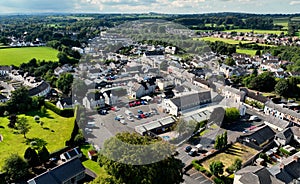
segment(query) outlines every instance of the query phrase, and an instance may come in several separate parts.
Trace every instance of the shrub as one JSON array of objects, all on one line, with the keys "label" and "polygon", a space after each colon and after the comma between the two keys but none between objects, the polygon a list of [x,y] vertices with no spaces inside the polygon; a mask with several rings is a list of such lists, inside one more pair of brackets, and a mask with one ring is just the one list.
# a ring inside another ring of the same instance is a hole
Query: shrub
[{"label": "shrub", "polygon": [[63,117],[73,117],[74,115],[74,110],[72,109],[60,109],[55,106],[55,105],[48,101],[45,101],[45,107],[51,110],[57,114]]},{"label": "shrub", "polygon": [[289,156],[291,155],[291,153],[283,148],[280,148],[279,151],[283,154]]}]

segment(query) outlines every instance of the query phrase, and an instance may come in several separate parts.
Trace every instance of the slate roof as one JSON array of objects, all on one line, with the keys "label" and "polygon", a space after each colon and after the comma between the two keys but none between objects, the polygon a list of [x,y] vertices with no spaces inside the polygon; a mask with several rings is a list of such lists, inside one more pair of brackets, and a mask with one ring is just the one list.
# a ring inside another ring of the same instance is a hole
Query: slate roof
[{"label": "slate roof", "polygon": [[184,108],[185,106],[190,104],[199,103],[203,101],[204,100],[211,100],[211,92],[209,91],[205,91],[201,92],[193,93],[185,95],[171,99],[170,100],[180,109]]},{"label": "slate roof", "polygon": [[73,159],[46,172],[32,179],[27,181],[28,184],[61,184],[65,181],[84,171],[85,171],[85,167],[82,165],[81,161],[77,158],[75,159]]},{"label": "slate roof", "polygon": [[282,131],[277,134],[276,133],[276,137],[283,139],[284,139],[284,140],[289,138],[293,136],[293,133],[290,128],[288,128]]},{"label": "slate roof", "polygon": [[44,81],[36,87],[33,88],[29,90],[29,94],[30,96],[34,96],[42,92],[48,88],[49,87],[51,86],[46,82]]},{"label": "slate roof", "polygon": [[270,100],[266,102],[265,105],[280,112],[285,114],[290,115],[299,119],[300,119],[300,113],[298,113],[295,111],[291,110],[287,108],[281,107],[280,105],[276,104]]},{"label": "slate roof", "polygon": [[263,103],[265,103],[269,100],[268,98],[263,96],[263,95],[256,93],[246,88],[240,88],[240,90],[245,92],[248,97]]},{"label": "slate roof", "polygon": [[7,98],[7,97],[1,94],[0,95],[0,100],[8,99]]},{"label": "slate roof", "polygon": [[273,176],[271,174],[267,169],[261,166],[248,166],[240,170],[235,174],[237,175],[241,175],[241,177],[239,180],[240,183],[247,184],[284,184]]},{"label": "slate roof", "polygon": [[247,135],[242,137],[247,137],[251,139],[254,139],[255,140],[257,145],[260,145],[273,138],[274,138],[275,134],[275,132],[268,126],[267,125],[260,127],[260,128],[256,130],[255,129],[253,133],[251,132]]}]

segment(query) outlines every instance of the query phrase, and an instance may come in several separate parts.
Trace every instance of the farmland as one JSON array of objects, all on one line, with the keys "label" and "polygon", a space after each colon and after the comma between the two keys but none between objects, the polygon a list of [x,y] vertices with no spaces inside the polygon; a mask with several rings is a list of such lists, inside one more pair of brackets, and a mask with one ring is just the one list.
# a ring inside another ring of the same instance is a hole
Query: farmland
[{"label": "farmland", "polygon": [[247,55],[254,56],[256,52],[256,50],[246,49],[245,49],[236,49],[236,53],[249,54]]},{"label": "farmland", "polygon": [[287,31],[273,30],[260,30],[244,29],[235,29],[233,30],[228,30],[225,32],[243,32],[241,33],[253,32],[257,34],[275,34],[280,35],[283,31],[285,35],[286,33],[287,35]]},{"label": "farmland", "polygon": [[204,37],[204,38],[197,39],[200,40],[213,42],[217,41],[221,41],[229,44],[235,44],[235,45],[239,44],[240,41],[242,44],[249,43],[251,43],[251,41],[241,41],[229,39],[223,38],[208,37]]},{"label": "farmland", "polygon": [[21,64],[29,61],[34,58],[38,60],[53,61],[58,61],[57,55],[58,51],[54,49],[47,47],[24,47],[22,48],[10,48],[0,49],[0,61],[1,65],[15,65],[17,66]]},{"label": "farmland", "polygon": [[[17,130],[8,128],[8,124],[9,122],[8,118],[4,117],[0,117],[0,133],[3,137],[3,141],[0,144],[0,169],[2,166],[5,158],[6,158],[12,153],[16,153],[23,157],[24,153],[28,146],[25,141],[35,138],[40,138],[44,140],[48,143],[47,146],[49,152],[53,152],[64,147],[65,145],[65,141],[69,139],[74,126],[74,118],[65,118],[60,116],[49,110],[47,110],[47,113],[42,113],[38,111],[34,111],[24,114],[18,115],[19,118],[23,117],[27,118],[28,121],[31,127],[29,131],[26,135],[27,139],[25,139],[22,134],[18,134]],[[36,115],[40,116],[40,120],[45,124],[42,126],[34,121],[34,116]]]}]

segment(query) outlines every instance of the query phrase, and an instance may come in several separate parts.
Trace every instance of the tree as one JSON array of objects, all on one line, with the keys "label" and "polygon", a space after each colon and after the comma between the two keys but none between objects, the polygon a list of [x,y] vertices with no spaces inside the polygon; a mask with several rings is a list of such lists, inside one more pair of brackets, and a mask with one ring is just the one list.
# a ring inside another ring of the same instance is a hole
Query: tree
[{"label": "tree", "polygon": [[79,145],[85,142],[85,137],[84,139],[83,131],[80,129],[77,135],[76,135],[74,139],[74,143],[77,145]]},{"label": "tree", "polygon": [[257,50],[255,54],[256,56],[260,56],[261,54],[261,50]]},{"label": "tree", "polygon": [[240,170],[242,167],[242,160],[238,159],[236,159],[233,164],[233,166],[235,169],[235,171]]},{"label": "tree", "polygon": [[275,88],[276,95],[277,94],[281,96],[287,96],[289,91],[289,84],[287,80],[285,79],[280,79],[277,83],[274,88]]},{"label": "tree", "polygon": [[215,150],[216,149],[220,149],[221,148],[220,135],[217,135],[214,145]]},{"label": "tree", "polygon": [[224,166],[222,162],[220,161],[213,161],[209,166],[209,168],[212,174],[216,176],[219,176],[219,174],[223,174],[224,170]]},{"label": "tree", "polygon": [[44,163],[48,161],[50,157],[50,154],[47,148],[45,147],[47,146],[43,146],[41,150],[38,151],[38,155],[41,162]]},{"label": "tree", "polygon": [[38,155],[36,151],[30,147],[29,147],[25,150],[24,157],[30,166],[33,167],[38,166],[40,162],[39,159]]},{"label": "tree", "polygon": [[26,133],[28,133],[31,127],[30,126],[27,119],[25,117],[21,117],[21,118],[17,120],[17,128],[19,131],[19,133],[24,135],[24,138],[26,138]]},{"label": "tree", "polygon": [[9,119],[9,122],[8,127],[13,128],[15,127],[15,123],[17,122],[17,118],[18,119],[16,114],[11,114],[13,115],[10,115],[8,119]]},{"label": "tree", "polygon": [[239,118],[240,114],[238,109],[234,107],[230,107],[232,108],[226,108],[225,110],[225,114],[224,121],[227,123],[231,123],[235,121]]},{"label": "tree", "polygon": [[223,139],[222,143],[223,143],[222,147],[226,147],[228,143],[227,131],[225,131],[222,135],[222,141]]},{"label": "tree", "polygon": [[28,90],[28,89],[24,87],[21,87],[12,92],[11,97],[9,101],[7,102],[9,110],[11,113],[24,112],[28,111],[31,107],[32,100],[29,95]]},{"label": "tree", "polygon": [[[138,183],[153,184],[158,184],[162,183],[169,184],[178,184],[183,182],[183,175],[182,170],[184,166],[182,162],[174,157],[173,155],[175,148],[165,141],[157,140],[147,136],[142,136],[135,133],[132,134],[128,133],[119,133],[115,136],[105,141],[104,145],[105,149],[101,149],[98,161],[99,163],[113,179],[119,183],[134,184]],[[151,160],[153,159],[158,159],[155,161]],[[115,182],[107,182],[111,184]],[[121,156],[120,158],[115,156]]]},{"label": "tree", "polygon": [[228,56],[225,60],[225,64],[230,66],[234,66],[236,64],[233,58],[229,57]]},{"label": "tree", "polygon": [[61,75],[56,82],[57,88],[61,90],[64,94],[69,94],[69,92],[70,92],[73,80],[73,75],[69,73],[65,73]]},{"label": "tree", "polygon": [[6,175],[6,181],[17,181],[22,179],[29,173],[28,170],[28,165],[26,161],[18,155],[17,154],[13,154],[4,160],[4,164],[2,168],[3,171]]}]

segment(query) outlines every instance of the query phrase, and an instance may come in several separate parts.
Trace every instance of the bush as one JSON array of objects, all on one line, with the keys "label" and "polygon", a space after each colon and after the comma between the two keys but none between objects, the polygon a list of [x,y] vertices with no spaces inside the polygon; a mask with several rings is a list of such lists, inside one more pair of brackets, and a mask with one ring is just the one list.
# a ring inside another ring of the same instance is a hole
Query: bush
[{"label": "bush", "polygon": [[213,180],[215,184],[224,184],[224,181],[221,179],[217,177],[212,177]]},{"label": "bush", "polygon": [[57,114],[63,117],[73,117],[74,115],[74,110],[72,109],[60,109],[55,106],[55,105],[48,101],[45,101],[45,107],[51,110]]},{"label": "bush", "polygon": [[290,156],[291,154],[291,153],[283,148],[280,148],[279,151],[284,155]]}]

